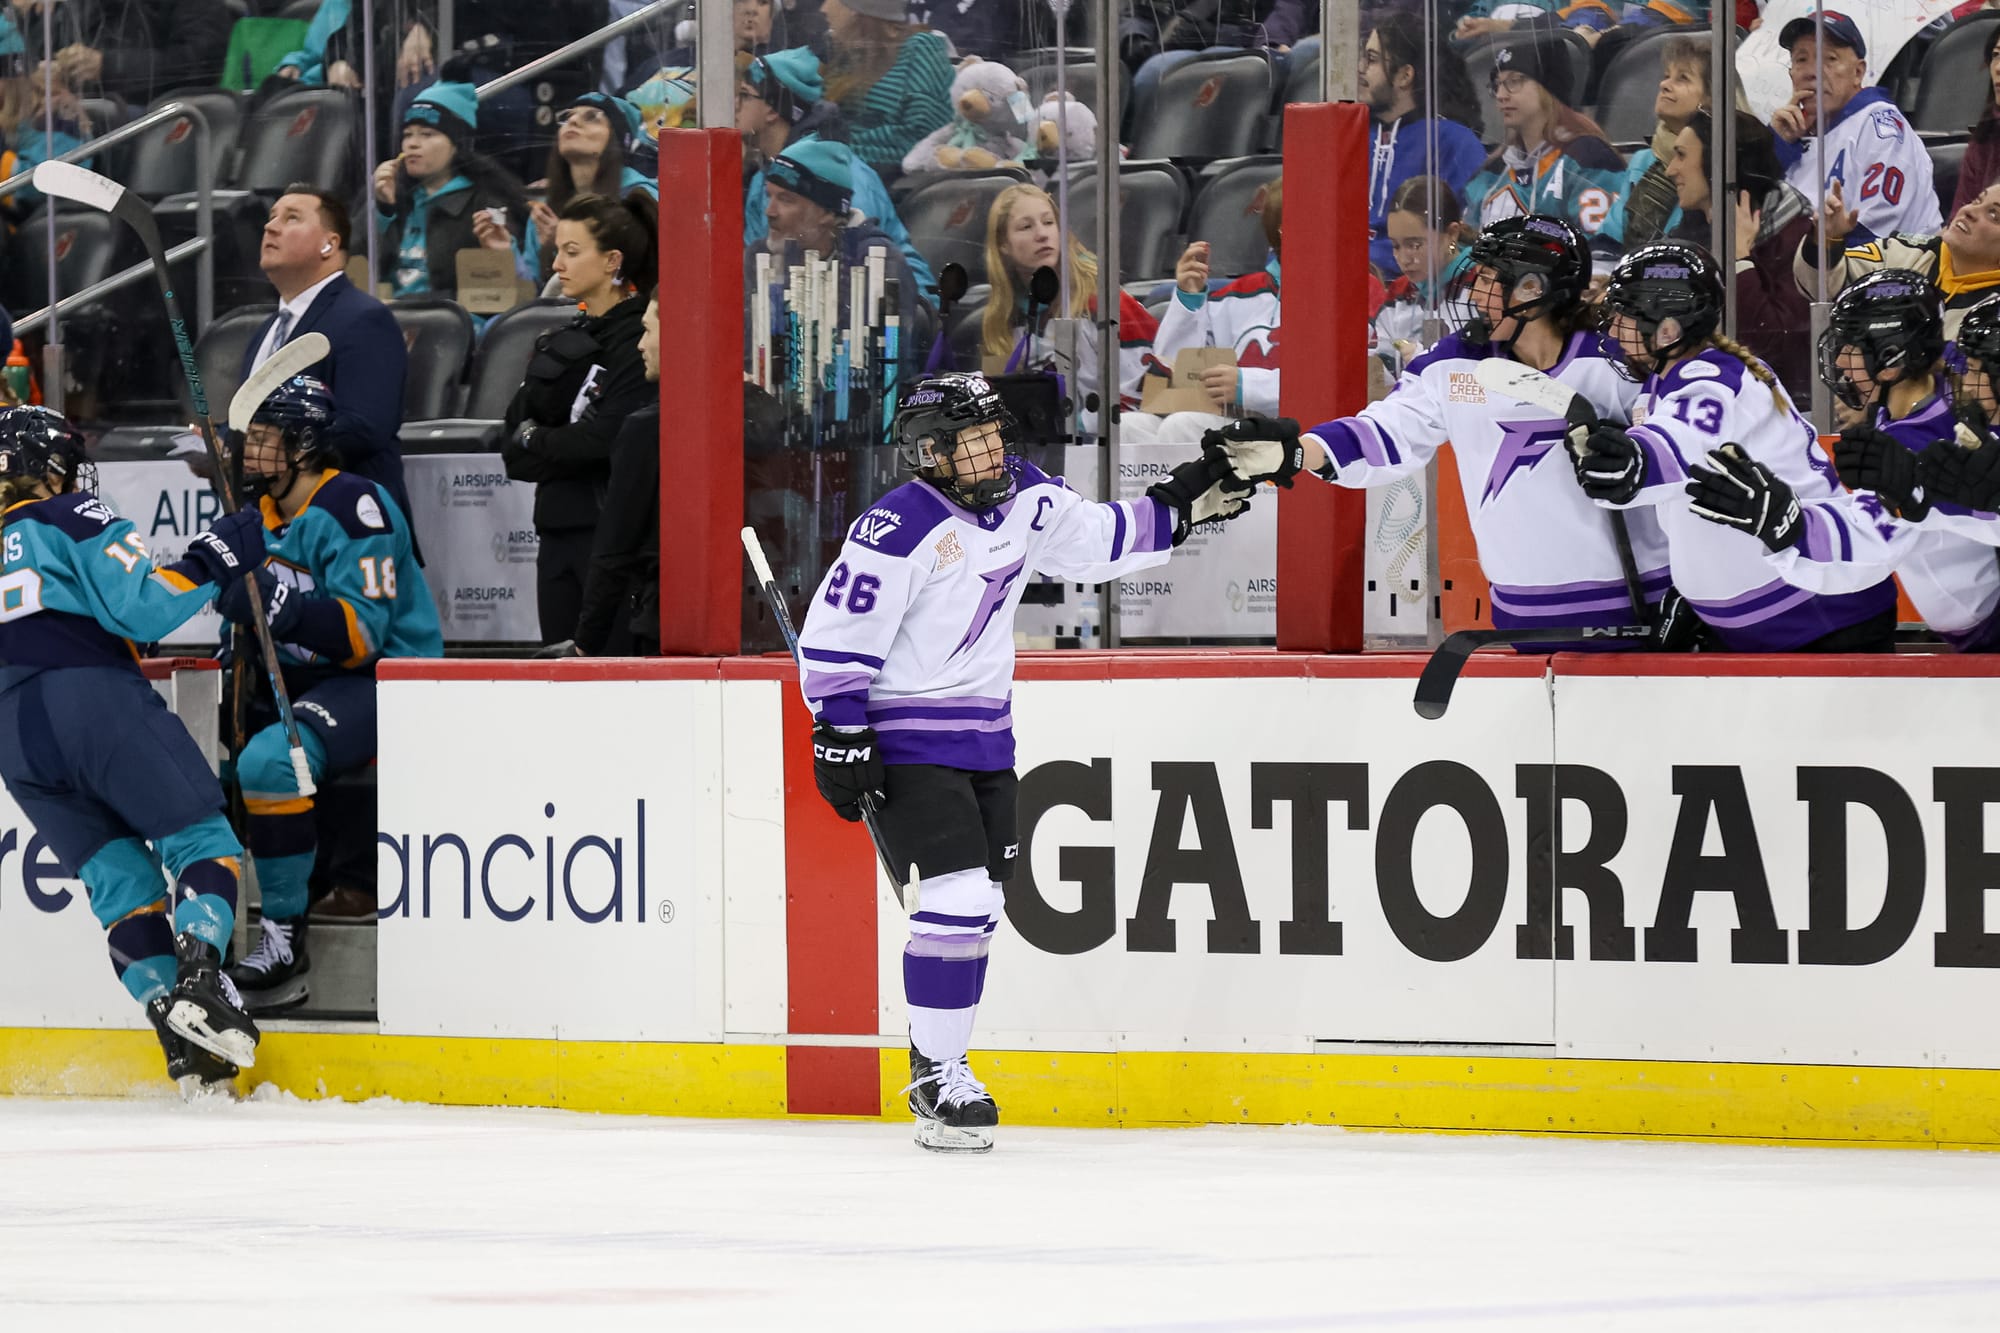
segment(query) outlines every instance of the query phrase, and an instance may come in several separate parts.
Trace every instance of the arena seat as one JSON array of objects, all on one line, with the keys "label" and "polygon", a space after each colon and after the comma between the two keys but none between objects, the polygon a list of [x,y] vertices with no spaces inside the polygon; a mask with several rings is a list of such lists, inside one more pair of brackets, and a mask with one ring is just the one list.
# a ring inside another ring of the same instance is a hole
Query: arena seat
[{"label": "arena seat", "polygon": [[225,416],[228,403],[240,384],[240,369],[243,357],[258,329],[277,310],[274,303],[241,306],[217,317],[201,333],[196,345],[196,355],[205,390],[216,417]]},{"label": "arena seat", "polygon": [[1260,52],[1227,52],[1199,55],[1168,71],[1158,82],[1145,123],[1135,127],[1131,151],[1134,159],[1185,158],[1204,160],[1245,155],[1260,148],[1274,89],[1270,61]]},{"label": "arena seat", "polygon": [[994,199],[1009,186],[1026,181],[1026,174],[1016,169],[998,169],[990,171],[933,173],[909,193],[897,208],[917,250],[928,260],[934,273],[949,261],[964,265],[971,283],[986,281],[985,240],[988,218]]},{"label": "arena seat", "polygon": [[[1178,255],[1179,225],[1189,192],[1185,177],[1173,162],[1136,160],[1121,163],[1119,185],[1122,208],[1120,215],[1120,282],[1171,276]],[[1089,167],[1073,172],[1069,188],[1072,231],[1089,246],[1095,233],[1099,194],[1095,169]]]},{"label": "arena seat", "polygon": [[[1068,90],[1076,100],[1088,106],[1103,120],[1099,81],[1092,52],[1072,49],[1068,56],[1065,77]],[[1027,83],[1031,103],[1037,108],[1055,88],[1056,70],[1053,50],[1044,48],[1022,53],[1016,57],[1015,69]],[[1122,111],[1129,111],[1132,91],[1131,72],[1121,61],[1119,65],[1120,105]]]},{"label": "arena seat", "polygon": [[461,387],[476,339],[472,317],[455,301],[434,297],[411,297],[389,302],[389,308],[404,336],[409,351],[403,414],[405,420],[451,417],[458,409]]},{"label": "arena seat", "polygon": [[1918,70],[1913,95],[1904,100],[1910,122],[1920,132],[1962,132],[1968,130],[1980,117],[1992,98],[1992,86],[1984,57],[1984,48],[1995,23],[2000,23],[2000,12],[1977,13],[1948,28],[1931,43]]},{"label": "arena seat", "polygon": [[1958,187],[1967,144],[1963,141],[1926,143],[1926,152],[1932,164],[1934,189],[1939,201],[1940,211],[1946,214],[1945,221],[1949,223],[1949,212]]},{"label": "arena seat", "polygon": [[337,195],[344,195],[358,184],[359,108],[356,95],[336,88],[305,88],[280,94],[251,117],[241,130],[241,164],[234,181],[235,188],[270,198],[280,193],[292,181],[311,180]]},{"label": "arena seat", "polygon": [[1612,58],[1601,80],[1602,94],[1595,119],[1611,144],[1632,144],[1650,141],[1658,122],[1655,107],[1662,76],[1662,43],[1678,36],[1702,36],[1702,30],[1679,27],[1662,27],[1643,32],[1628,42]]},{"label": "arena seat", "polygon": [[526,367],[542,334],[568,323],[578,312],[574,302],[543,298],[498,315],[487,326],[474,352],[462,414],[454,418],[435,413],[432,419],[417,419],[407,414],[401,433],[405,448],[415,452],[478,452],[497,447],[502,423],[511,400],[525,378]]},{"label": "arena seat", "polygon": [[1198,176],[1186,234],[1188,240],[1210,242],[1210,270],[1213,277],[1233,277],[1261,269],[1266,262],[1268,249],[1261,216],[1264,189],[1282,173],[1283,158],[1273,155],[1236,158],[1212,164]]},{"label": "arena seat", "polygon": [[[180,117],[149,129],[125,145],[125,169],[119,178],[129,191],[152,200],[197,190],[202,183],[197,166],[198,145],[191,118]],[[242,99],[235,93],[213,88],[190,88],[172,91],[154,99],[149,111],[176,101],[194,106],[205,117],[211,134],[213,180],[232,179],[234,157],[242,125]]]}]

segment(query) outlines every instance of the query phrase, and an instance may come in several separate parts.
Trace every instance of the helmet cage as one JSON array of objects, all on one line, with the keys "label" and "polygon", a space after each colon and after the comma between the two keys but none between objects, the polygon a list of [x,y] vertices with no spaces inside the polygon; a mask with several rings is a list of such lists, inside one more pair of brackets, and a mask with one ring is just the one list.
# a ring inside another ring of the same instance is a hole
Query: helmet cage
[{"label": "helmet cage", "polygon": [[963,437],[991,423],[1000,430],[1000,450],[1003,460],[1018,440],[1019,425],[989,381],[979,374],[947,374],[923,379],[902,403],[897,422],[899,455],[912,472],[937,487],[961,507],[977,512],[992,509],[1011,497],[1017,484],[1012,471],[1003,466],[999,475],[970,482],[960,481],[957,468]]}]

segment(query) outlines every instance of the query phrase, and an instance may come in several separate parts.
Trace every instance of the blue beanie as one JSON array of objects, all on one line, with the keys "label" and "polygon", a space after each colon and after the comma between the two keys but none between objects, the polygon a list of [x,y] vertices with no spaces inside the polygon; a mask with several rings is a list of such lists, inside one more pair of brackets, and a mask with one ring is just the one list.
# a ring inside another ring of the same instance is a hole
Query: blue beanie
[{"label": "blue beanie", "polygon": [[446,71],[441,71],[438,80],[418,94],[405,114],[403,125],[417,123],[429,125],[462,146],[470,145],[477,124],[478,104],[476,87],[469,82],[449,81]]},{"label": "blue beanie", "polygon": [[823,96],[824,87],[819,58],[808,48],[790,48],[769,53],[751,60],[745,74],[746,79],[765,101],[795,124],[802,120]]},{"label": "blue beanie", "polygon": [[30,64],[24,40],[13,16],[14,11],[11,5],[0,7],[0,77],[23,77],[30,73]]},{"label": "blue beanie", "polygon": [[789,145],[766,169],[766,180],[806,198],[842,218],[849,212],[853,180],[852,155],[846,145],[809,135]]},{"label": "blue beanie", "polygon": [[626,99],[599,91],[591,91],[576,98],[570,103],[571,107],[593,107],[605,115],[622,149],[629,155],[641,131],[642,117],[638,107]]}]

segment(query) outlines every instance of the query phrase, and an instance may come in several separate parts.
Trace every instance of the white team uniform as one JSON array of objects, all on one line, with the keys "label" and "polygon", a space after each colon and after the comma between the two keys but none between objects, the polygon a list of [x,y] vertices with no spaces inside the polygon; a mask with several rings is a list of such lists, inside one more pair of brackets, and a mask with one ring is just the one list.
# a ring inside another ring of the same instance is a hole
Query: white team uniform
[{"label": "white team uniform", "polygon": [[1819,177],[1820,152],[1810,134],[1795,145],[1776,142],[1781,157],[1787,164],[1786,182],[1806,198],[1815,217],[1822,209],[1824,185],[1839,179],[1846,208],[1857,213],[1859,232],[1850,235],[1850,246],[1898,232],[1929,233],[1938,231],[1943,219],[1934,188],[1932,163],[1920,138],[1901,111],[1880,88],[1866,88],[1851,98],[1827,124],[1824,148],[1824,181]]},{"label": "white team uniform", "polygon": [[1646,461],[1642,488],[1629,507],[1652,509],[1667,536],[1674,586],[1731,651],[1785,651],[1800,648],[1830,633],[1862,622],[1894,605],[1894,588],[1880,569],[1863,586],[1824,596],[1773,577],[1768,548],[1753,534],[1701,518],[1689,506],[1685,490],[1691,468],[1722,443],[1733,442],[1791,487],[1803,504],[1832,495],[1839,489],[1812,425],[1799,415],[1781,386],[1766,386],[1735,356],[1711,347],[1649,378],[1633,407],[1631,435]]},{"label": "white team uniform", "polygon": [[[1451,443],[1482,569],[1492,587],[1492,623],[1500,628],[1631,623],[1630,604],[1609,522],[1578,487],[1564,444],[1568,424],[1533,406],[1487,392],[1476,379],[1477,362],[1502,353],[1452,334],[1409,364],[1388,396],[1367,406],[1357,415],[1311,428],[1335,465],[1334,484],[1357,488],[1377,486],[1424,470],[1442,444]],[[1623,423],[1638,387],[1617,372],[1601,335],[1578,331],[1550,375],[1585,398],[1603,421]],[[1627,523],[1647,601],[1657,601],[1668,585],[1666,542],[1650,513],[1638,512]]]},{"label": "white team uniform", "polygon": [[1037,572],[1093,584],[1164,563],[1170,558],[1175,510],[1148,497],[1110,503],[1091,503],[1021,459],[1007,460],[1018,484],[1013,498],[981,514],[961,508],[928,482],[913,479],[890,492],[854,522],[837,560],[816,591],[799,637],[804,694],[819,718],[836,726],[873,726],[886,764],[927,764],[986,771],[1011,768],[1015,757],[1010,706],[1014,659],[1013,620],[1025,586]]},{"label": "white team uniform", "polygon": [[[2000,622],[2000,519],[1941,505],[1918,523],[1903,522],[1887,512],[1876,495],[1867,491],[1838,494],[1800,506],[1805,529],[1798,545],[1766,557],[1792,585],[1837,594],[1863,587],[1892,570],[1897,573],[1917,612],[1932,629],[1959,651],[1992,649]],[[1913,414],[1892,423],[1878,408],[1874,425],[1916,452],[1939,439],[1951,439],[1956,423],[1947,386],[1940,380],[1938,393]]]}]

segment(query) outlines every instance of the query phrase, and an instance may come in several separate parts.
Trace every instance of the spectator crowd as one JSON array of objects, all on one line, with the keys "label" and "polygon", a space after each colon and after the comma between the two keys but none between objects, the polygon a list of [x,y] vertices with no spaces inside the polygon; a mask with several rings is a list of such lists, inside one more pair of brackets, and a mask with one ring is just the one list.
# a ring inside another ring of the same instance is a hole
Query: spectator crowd
[{"label": "spectator crowd", "polygon": [[[1286,0],[1126,0],[1059,33],[1047,7],[1024,0],[733,0],[734,122],[743,146],[746,442],[753,517],[781,544],[809,525],[821,545],[895,476],[844,446],[878,440],[897,387],[928,370],[978,368],[997,378],[1031,445],[1098,437],[1114,412],[1127,439],[1183,441],[1238,416],[1276,416],[1282,367],[1282,107],[1318,96],[1318,6]],[[456,384],[519,314],[574,302],[514,354],[512,403],[484,438],[511,477],[537,485],[540,637],[566,643],[588,619],[593,651],[657,640],[657,621],[604,624],[590,575],[624,425],[651,400],[637,343],[667,256],[654,256],[659,132],[695,123],[692,7],[508,89],[480,87],[636,8],[627,0],[385,5],[373,33],[352,1],[72,0],[54,8],[46,68],[40,5],[0,7],[0,130],[15,173],[193,89],[231,91],[236,111],[213,116],[225,178],[244,188],[218,208],[218,324],[249,306],[242,372],[308,327],[342,331],[332,388],[355,465],[399,495],[398,438],[409,404],[436,374],[385,365],[390,327],[407,310],[455,302],[471,325]],[[1585,236],[1599,287],[1623,257],[1660,240],[1710,246],[1717,218],[1728,219],[1738,339],[1803,406],[1819,378],[1808,304],[1880,270],[1917,272],[1938,294],[1946,339],[2000,280],[2000,14],[1969,3],[1925,25],[1774,0],[1734,4],[1735,47],[1790,91],[1761,117],[1739,96],[1718,107],[1706,2],[1457,2],[1364,8],[1357,88],[1369,113],[1370,348],[1391,379],[1468,318],[1476,240],[1500,221],[1535,213],[1570,220]],[[80,318],[69,396],[105,422],[159,415],[142,375],[122,378],[148,321],[137,299]],[[1096,158],[1105,137],[1123,153],[1115,365],[1099,364]],[[1,199],[12,235],[0,291],[14,310],[44,303],[32,188]],[[309,105],[346,137],[279,183],[254,185],[261,124],[290,116],[285,143],[314,134]],[[1107,122],[1084,35],[1116,45],[1121,115]],[[381,144],[360,142],[361,70],[373,60]],[[143,172],[153,137],[95,155],[100,170]],[[1294,225],[1309,225],[1325,183],[1291,183]],[[599,554],[629,575],[647,559],[627,542]],[[186,225],[172,194],[153,192],[165,226]],[[1058,44],[1072,44],[1058,92]]]}]

